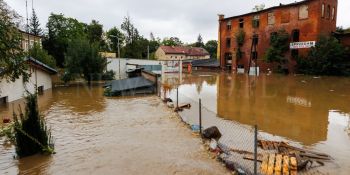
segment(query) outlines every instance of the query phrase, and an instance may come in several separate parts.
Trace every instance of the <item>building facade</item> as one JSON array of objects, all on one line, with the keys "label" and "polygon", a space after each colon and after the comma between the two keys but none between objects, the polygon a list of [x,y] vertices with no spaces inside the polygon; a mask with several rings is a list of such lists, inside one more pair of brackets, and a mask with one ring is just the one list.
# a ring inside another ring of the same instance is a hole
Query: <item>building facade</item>
[{"label": "building facade", "polygon": [[40,36],[34,35],[24,31],[20,30],[20,31],[22,35],[22,39],[21,46],[24,52],[25,50],[25,52],[29,51],[29,49],[33,48],[35,44],[38,44],[41,48],[42,46],[42,37]]},{"label": "building facade", "polygon": [[203,48],[195,47],[174,46],[160,46],[157,50],[155,54],[156,59],[159,60],[192,60],[205,59],[209,59],[210,57],[210,53]]},{"label": "building facade", "polygon": [[[236,71],[238,67],[247,71],[252,67],[258,66],[262,72],[274,69],[278,66],[272,63],[267,63],[264,59],[266,51],[270,46],[270,38],[280,30],[285,30],[289,36],[290,49],[285,54],[285,58],[288,60],[285,68],[290,72],[294,71],[297,57],[308,53],[309,48],[315,45],[320,35],[330,35],[336,31],[337,8],[338,0],[305,0],[285,5],[284,4],[259,11],[232,17],[225,18],[224,15],[219,15],[219,45],[218,49],[220,61],[220,67],[223,69]],[[237,38],[242,34],[244,35],[244,39],[242,43],[237,42]]]}]

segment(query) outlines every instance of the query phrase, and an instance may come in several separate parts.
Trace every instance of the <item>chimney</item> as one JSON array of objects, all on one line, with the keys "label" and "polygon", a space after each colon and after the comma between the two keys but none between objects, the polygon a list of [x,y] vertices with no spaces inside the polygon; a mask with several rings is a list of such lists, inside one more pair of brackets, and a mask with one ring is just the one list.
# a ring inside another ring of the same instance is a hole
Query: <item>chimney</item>
[{"label": "chimney", "polygon": [[219,18],[219,21],[223,20],[225,16],[222,14],[218,14]]}]

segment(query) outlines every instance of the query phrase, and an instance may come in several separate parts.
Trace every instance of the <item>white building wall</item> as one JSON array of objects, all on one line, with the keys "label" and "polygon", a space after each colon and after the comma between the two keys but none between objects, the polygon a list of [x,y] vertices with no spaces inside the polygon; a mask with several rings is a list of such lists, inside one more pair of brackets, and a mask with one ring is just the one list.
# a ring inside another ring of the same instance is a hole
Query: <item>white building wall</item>
[{"label": "white building wall", "polygon": [[[7,97],[7,101],[10,102],[20,99],[24,97],[26,91],[24,85],[22,77],[21,77],[14,82],[7,82],[5,79],[1,80],[0,85],[0,98]],[[37,79],[38,87],[43,86],[45,91],[52,88],[52,82],[50,74],[38,69],[37,72]],[[32,72],[28,82],[25,85],[28,91],[32,93],[36,92],[35,91],[35,84],[36,80],[35,76],[35,72]]]}]

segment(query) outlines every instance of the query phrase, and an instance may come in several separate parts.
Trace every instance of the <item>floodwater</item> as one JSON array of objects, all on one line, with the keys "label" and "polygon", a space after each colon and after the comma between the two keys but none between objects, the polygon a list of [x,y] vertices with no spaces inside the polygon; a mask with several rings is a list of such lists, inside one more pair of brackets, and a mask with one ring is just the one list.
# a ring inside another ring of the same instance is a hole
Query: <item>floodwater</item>
[{"label": "floodwater", "polygon": [[[259,130],[263,133],[279,137],[307,148],[331,155],[334,159],[335,166],[331,166],[331,174],[349,174],[350,168],[350,78],[336,77],[317,77],[297,75],[293,76],[275,75],[261,75],[258,77],[225,73],[201,72],[194,72],[191,74],[186,74],[179,76],[175,75],[163,79],[164,86],[165,90],[163,95],[176,98],[176,92],[175,88],[178,87],[180,102],[188,102],[197,105],[200,97],[205,109],[214,113],[220,118],[240,123],[242,125],[252,126],[257,125]],[[197,107],[193,114],[197,114]]]},{"label": "floodwater", "polygon": [[[57,153],[51,156],[37,155],[18,160],[14,159],[15,151],[13,146],[4,144],[4,140],[0,140],[0,174],[102,174],[228,174],[227,170],[214,160],[209,158],[200,142],[184,125],[161,101],[157,96],[152,96],[129,98],[107,98],[103,96],[103,88],[98,86],[89,87],[85,86],[76,86],[72,87],[62,87],[47,91],[39,97],[39,107],[52,130],[55,141],[55,149]],[[16,110],[23,101],[19,101],[12,104],[0,107],[0,116],[11,116],[13,109]]]}]

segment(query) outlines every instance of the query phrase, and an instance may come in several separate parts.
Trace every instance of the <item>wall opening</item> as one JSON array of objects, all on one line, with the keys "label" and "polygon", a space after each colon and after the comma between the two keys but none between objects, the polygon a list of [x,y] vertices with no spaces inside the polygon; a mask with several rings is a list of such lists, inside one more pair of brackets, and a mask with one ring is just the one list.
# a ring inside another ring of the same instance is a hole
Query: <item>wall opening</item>
[{"label": "wall opening", "polygon": [[231,30],[232,28],[232,21],[230,19],[227,23],[227,30]]},{"label": "wall opening", "polygon": [[6,95],[5,97],[1,97],[0,100],[0,106],[6,105],[8,102],[8,98]]},{"label": "wall opening", "polygon": [[42,95],[44,92],[44,86],[39,86],[38,89],[38,94]]},{"label": "wall opening", "polygon": [[226,47],[229,48],[231,47],[231,38],[226,38]]},{"label": "wall opening", "polygon": [[[294,29],[292,32],[292,42],[299,42],[300,40],[300,30],[298,29]],[[295,58],[299,57],[299,50],[297,49],[293,49],[292,48],[291,53],[292,58],[293,58],[297,59]]]},{"label": "wall opening", "polygon": [[244,28],[244,19],[242,18],[240,19],[239,20],[239,26],[240,28]]}]

